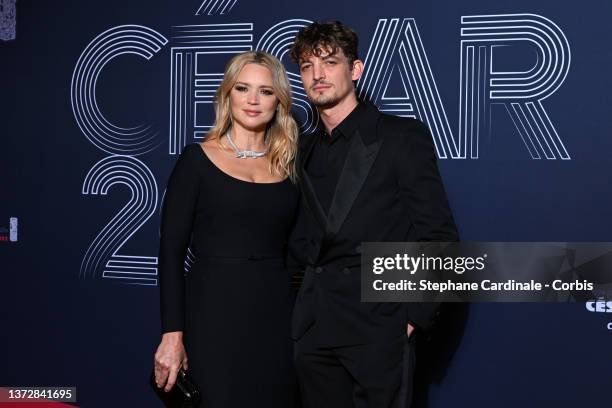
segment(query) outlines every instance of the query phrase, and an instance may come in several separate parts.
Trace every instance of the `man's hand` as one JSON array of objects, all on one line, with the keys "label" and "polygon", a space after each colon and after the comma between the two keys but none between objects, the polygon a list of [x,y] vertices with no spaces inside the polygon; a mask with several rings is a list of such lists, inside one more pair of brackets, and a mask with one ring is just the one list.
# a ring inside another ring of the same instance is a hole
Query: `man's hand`
[{"label": "man's hand", "polygon": [[407,336],[409,339],[411,335],[415,329],[415,327],[410,324],[407,324]]}]

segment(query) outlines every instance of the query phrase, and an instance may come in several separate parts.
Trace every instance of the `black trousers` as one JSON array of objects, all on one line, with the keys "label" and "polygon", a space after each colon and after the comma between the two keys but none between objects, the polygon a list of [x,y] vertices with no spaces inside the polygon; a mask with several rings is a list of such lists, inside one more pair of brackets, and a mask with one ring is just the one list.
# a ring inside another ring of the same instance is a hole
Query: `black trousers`
[{"label": "black trousers", "polygon": [[399,337],[368,344],[328,348],[320,348],[315,345],[312,327],[295,343],[295,362],[299,383],[303,408],[409,408],[412,395],[413,374],[415,365],[414,334],[409,338],[404,334]]}]

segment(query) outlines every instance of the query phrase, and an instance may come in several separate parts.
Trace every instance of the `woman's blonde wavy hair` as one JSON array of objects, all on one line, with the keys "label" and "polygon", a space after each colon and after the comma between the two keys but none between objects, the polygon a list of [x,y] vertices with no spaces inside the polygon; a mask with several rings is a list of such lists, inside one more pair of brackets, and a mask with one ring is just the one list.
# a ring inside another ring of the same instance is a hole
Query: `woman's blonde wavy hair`
[{"label": "woman's blonde wavy hair", "polygon": [[227,63],[222,81],[216,92],[215,101],[215,122],[205,139],[219,141],[221,137],[225,135],[232,125],[230,102],[230,94],[239,74],[246,64],[259,64],[269,69],[272,75],[274,93],[279,101],[277,112],[267,127],[265,138],[266,150],[269,161],[269,169],[271,174],[289,177],[294,183],[297,179],[295,161],[297,149],[298,127],[291,114],[292,103],[290,85],[284,66],[277,58],[265,52],[257,51],[250,51],[235,56]]}]

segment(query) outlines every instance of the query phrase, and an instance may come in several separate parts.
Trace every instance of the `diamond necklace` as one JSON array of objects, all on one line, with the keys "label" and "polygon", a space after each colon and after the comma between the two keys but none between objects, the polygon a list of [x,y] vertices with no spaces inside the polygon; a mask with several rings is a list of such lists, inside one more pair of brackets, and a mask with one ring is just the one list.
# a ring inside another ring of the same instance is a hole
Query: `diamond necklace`
[{"label": "diamond necklace", "polygon": [[230,145],[234,150],[237,158],[255,158],[262,157],[267,153],[264,151],[242,150],[239,149],[232,139],[230,135],[229,130],[226,134],[226,137]]}]

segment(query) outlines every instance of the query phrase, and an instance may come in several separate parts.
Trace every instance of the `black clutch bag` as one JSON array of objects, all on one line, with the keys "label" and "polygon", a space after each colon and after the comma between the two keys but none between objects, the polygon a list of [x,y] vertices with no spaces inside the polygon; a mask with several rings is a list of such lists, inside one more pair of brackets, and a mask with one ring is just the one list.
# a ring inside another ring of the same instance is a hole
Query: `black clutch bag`
[{"label": "black clutch bag", "polygon": [[200,403],[200,393],[196,386],[190,379],[186,371],[181,368],[177,375],[176,383],[169,392],[165,392],[163,388],[156,387],[154,369],[151,373],[150,380],[150,384],[166,408],[198,408]]}]

